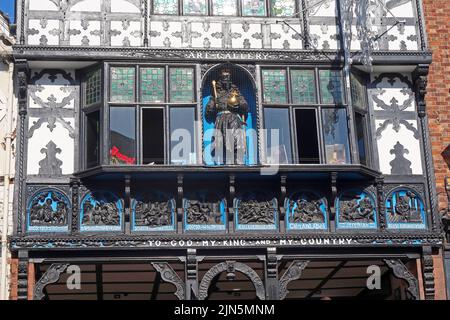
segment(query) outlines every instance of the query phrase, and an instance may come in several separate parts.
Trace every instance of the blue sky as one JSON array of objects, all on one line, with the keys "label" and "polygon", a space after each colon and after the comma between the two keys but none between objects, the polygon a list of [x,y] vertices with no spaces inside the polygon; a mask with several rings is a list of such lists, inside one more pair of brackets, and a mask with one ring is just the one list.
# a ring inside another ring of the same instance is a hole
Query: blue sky
[{"label": "blue sky", "polygon": [[15,0],[0,0],[0,10],[8,14],[12,23],[14,22],[14,18],[15,16],[14,12],[15,8]]}]

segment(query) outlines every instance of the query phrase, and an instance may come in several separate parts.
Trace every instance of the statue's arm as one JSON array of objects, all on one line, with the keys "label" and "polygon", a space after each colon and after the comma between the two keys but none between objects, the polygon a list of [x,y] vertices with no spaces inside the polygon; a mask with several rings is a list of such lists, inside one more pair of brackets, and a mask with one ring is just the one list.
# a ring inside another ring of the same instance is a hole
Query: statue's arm
[{"label": "statue's arm", "polygon": [[242,94],[240,94],[239,103],[240,108],[239,113],[246,116],[247,115],[249,111],[249,107],[247,102],[245,98]]},{"label": "statue's arm", "polygon": [[206,107],[206,111],[205,114],[206,120],[211,121],[209,122],[214,121],[215,118],[217,113],[216,105],[214,97],[211,97]]}]

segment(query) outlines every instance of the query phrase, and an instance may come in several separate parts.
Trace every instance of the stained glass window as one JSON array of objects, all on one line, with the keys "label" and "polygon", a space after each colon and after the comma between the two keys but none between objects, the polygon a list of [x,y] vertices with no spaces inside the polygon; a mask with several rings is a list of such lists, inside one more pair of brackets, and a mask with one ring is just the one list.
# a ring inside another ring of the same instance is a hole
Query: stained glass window
[{"label": "stained glass window", "polygon": [[287,91],[286,84],[286,70],[282,69],[273,69],[269,70],[263,70],[262,75],[263,73],[263,82],[264,102],[269,103],[282,104],[287,103],[286,92]]},{"label": "stained glass window", "polygon": [[266,16],[265,0],[242,0],[242,12],[243,16]]},{"label": "stained glass window", "polygon": [[134,102],[135,100],[134,90],[135,84],[135,68],[119,67],[112,67],[111,70],[111,102]]},{"label": "stained glass window", "polygon": [[292,92],[293,104],[303,104],[316,103],[316,93],[315,74],[314,70],[291,70],[291,78]]},{"label": "stained glass window", "polygon": [[165,87],[164,68],[142,68],[141,71],[140,83],[141,87],[141,102],[164,102],[165,98]]},{"label": "stained glass window", "polygon": [[207,14],[207,8],[206,1],[204,0],[184,0],[183,3],[183,10],[184,14],[191,15],[203,15]]},{"label": "stained glass window", "polygon": [[322,103],[331,104],[339,104],[343,103],[343,88],[341,74],[339,71],[329,70],[319,70],[320,80],[320,87],[321,97]]},{"label": "stained glass window", "polygon": [[194,96],[194,74],[192,68],[170,68],[170,102],[184,102],[189,103],[195,101]]},{"label": "stained glass window", "polygon": [[86,106],[87,106],[95,104],[101,101],[101,89],[102,91],[101,85],[102,81],[101,80],[101,70],[97,70],[88,74],[86,82],[86,90],[85,88],[86,102],[85,100]]},{"label": "stained glass window", "polygon": [[177,15],[178,13],[178,1],[176,0],[153,0],[153,13],[156,14],[164,14]]},{"label": "stained glass window", "polygon": [[272,16],[294,16],[296,12],[295,4],[295,0],[271,0],[271,6]]},{"label": "stained glass window", "polygon": [[219,15],[230,16],[237,15],[237,4],[236,0],[213,0],[212,5],[212,10],[214,15]]}]

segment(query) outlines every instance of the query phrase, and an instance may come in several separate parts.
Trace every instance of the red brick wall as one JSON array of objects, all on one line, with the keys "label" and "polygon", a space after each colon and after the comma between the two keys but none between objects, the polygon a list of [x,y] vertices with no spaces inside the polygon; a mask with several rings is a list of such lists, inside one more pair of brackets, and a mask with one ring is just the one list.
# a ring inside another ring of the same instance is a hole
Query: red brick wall
[{"label": "red brick wall", "polygon": [[430,70],[426,100],[429,119],[429,123],[437,186],[437,191],[439,195],[439,209],[443,209],[447,207],[447,200],[444,188],[444,180],[446,176],[450,177],[450,72],[450,0],[423,0],[426,28],[428,36],[428,44],[433,53],[433,61]]}]

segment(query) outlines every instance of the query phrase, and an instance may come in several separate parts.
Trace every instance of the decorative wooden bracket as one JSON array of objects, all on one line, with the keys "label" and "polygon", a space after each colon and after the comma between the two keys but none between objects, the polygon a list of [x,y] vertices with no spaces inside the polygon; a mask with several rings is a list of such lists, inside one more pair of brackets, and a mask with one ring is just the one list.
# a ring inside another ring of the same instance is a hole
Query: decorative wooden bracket
[{"label": "decorative wooden bracket", "polygon": [[60,275],[68,268],[69,264],[67,263],[53,263],[47,270],[39,280],[36,284],[34,290],[34,300],[42,300],[45,296],[44,292],[43,292],[46,286],[50,284],[55,283],[60,279]]},{"label": "decorative wooden bracket", "polygon": [[419,300],[419,287],[417,278],[412,274],[400,259],[384,259],[384,261],[388,267],[392,270],[395,277],[403,280],[407,281],[408,285],[407,290],[415,300]]},{"label": "decorative wooden bracket", "polygon": [[288,286],[291,281],[298,280],[301,276],[303,271],[307,266],[310,261],[304,260],[296,260],[291,263],[291,264],[280,280],[279,285],[279,298],[280,300],[284,300],[289,292],[287,289]]},{"label": "decorative wooden bracket", "polygon": [[157,263],[155,262],[150,264],[156,269],[156,271],[160,273],[161,277],[163,280],[172,284],[175,285],[176,289],[175,295],[177,296],[179,300],[184,300],[185,298],[185,285],[178,275],[173,269],[167,262],[159,262]]}]

